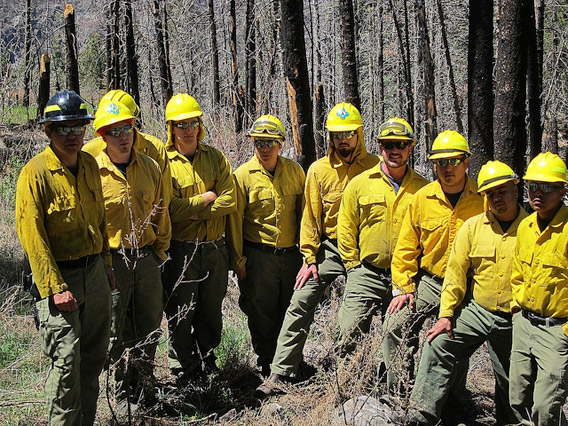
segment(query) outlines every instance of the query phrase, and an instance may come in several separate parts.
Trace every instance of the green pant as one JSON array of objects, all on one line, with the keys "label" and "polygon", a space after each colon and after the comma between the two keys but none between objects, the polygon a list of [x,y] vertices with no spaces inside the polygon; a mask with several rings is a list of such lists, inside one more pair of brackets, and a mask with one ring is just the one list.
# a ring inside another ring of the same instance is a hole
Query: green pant
[{"label": "green pant", "polygon": [[172,240],[170,250],[171,260],[165,266],[167,270],[165,283],[165,312],[168,320],[169,340],[169,365],[173,372],[191,372],[203,362],[215,363],[213,351],[221,342],[222,322],[222,302],[227,291],[229,256],[225,241],[221,240],[197,243]]},{"label": "green pant", "polygon": [[[407,369],[412,383],[414,376],[414,356],[418,350],[419,342],[419,333],[426,319],[438,315],[442,280],[421,270],[416,292],[413,311],[407,304],[395,314],[386,313],[383,329],[385,333],[383,344],[384,361],[387,372],[387,383],[389,391],[396,392],[400,390],[403,384],[397,373],[401,367]],[[456,385],[452,393],[459,400],[465,391],[465,383],[469,362],[464,365],[458,364],[456,368]]]},{"label": "green pant", "polygon": [[523,425],[550,426],[568,425],[563,411],[563,406],[568,395],[568,337],[563,332],[561,325],[532,325],[529,320],[518,313],[513,318],[513,339],[511,356],[510,383],[509,393],[511,406],[519,422]]},{"label": "green pant", "polygon": [[[113,266],[116,282],[116,289],[111,296],[113,304],[111,334],[110,355],[110,362],[116,365],[115,377],[117,390],[117,399],[124,399],[128,397],[130,401],[137,401],[141,392],[153,390],[146,387],[145,382],[149,384],[153,375],[153,362],[158,342],[161,334],[160,330],[163,308],[162,296],[163,292],[159,267],[161,263],[148,246],[135,255],[131,255],[130,250],[126,249],[126,255],[113,252]],[[126,361],[125,348],[131,348]]]},{"label": "green pant", "polygon": [[315,310],[326,288],[338,277],[346,273],[337,248],[330,240],[323,240],[316,257],[319,279],[318,283],[312,279],[308,280],[301,289],[294,291],[281,328],[278,338],[276,352],[271,367],[271,372],[285,376],[296,377],[302,357],[302,353],[308,334],[309,328],[313,322]]},{"label": "green pant", "polygon": [[410,405],[417,413],[422,422],[432,425],[436,425],[440,419],[442,408],[447,398],[457,362],[465,362],[487,340],[495,377],[496,424],[501,425],[515,423],[515,419],[509,405],[509,358],[511,350],[512,327],[510,314],[501,314],[489,312],[471,299],[462,310],[457,310],[453,330],[454,338],[452,339],[445,333],[440,334],[430,344],[425,342],[416,379],[416,384],[411,394]]},{"label": "green pant", "polygon": [[105,362],[109,340],[111,316],[111,295],[105,266],[99,255],[85,267],[60,268],[63,278],[77,301],[79,308],[72,312],[62,312],[55,307],[52,297],[41,299],[36,303],[40,324],[40,335],[43,353],[52,360],[45,385],[49,422],[53,425],[90,425],[94,424],[99,388],[99,377]]},{"label": "green pant", "polygon": [[376,268],[369,264],[362,264],[348,271],[345,291],[341,307],[339,311],[340,340],[343,351],[350,352],[354,349],[355,345],[361,334],[365,334],[369,332],[372,319],[380,309],[383,316],[391,298],[390,284],[391,280],[389,270]]},{"label": "green pant", "polygon": [[246,270],[246,279],[239,281],[240,292],[239,305],[248,318],[248,324],[254,349],[259,358],[258,365],[268,368],[274,356],[277,340],[285,314],[291,300],[296,275],[302,264],[302,260],[299,250],[295,250],[279,255],[263,252],[257,249],[245,245],[243,253],[247,257]]}]

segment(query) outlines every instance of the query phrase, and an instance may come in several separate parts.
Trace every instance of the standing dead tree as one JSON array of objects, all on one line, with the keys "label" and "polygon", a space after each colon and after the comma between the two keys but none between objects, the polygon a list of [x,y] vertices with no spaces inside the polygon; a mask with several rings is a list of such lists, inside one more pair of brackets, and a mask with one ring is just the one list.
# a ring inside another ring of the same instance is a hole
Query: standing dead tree
[{"label": "standing dead tree", "polygon": [[30,88],[30,82],[31,60],[31,0],[26,0],[25,37],[24,56],[25,54],[24,67],[24,89],[23,104],[25,108],[29,108]]},{"label": "standing dead tree", "polygon": [[64,9],[65,27],[66,53],[66,87],[70,90],[72,90],[79,94],[80,92],[79,83],[78,60],[77,39],[75,29],[75,12],[71,4],[66,4]]},{"label": "standing dead tree", "polygon": [[219,52],[217,38],[217,30],[215,21],[214,0],[208,0],[208,13],[211,37],[211,53],[212,57],[213,91],[213,102],[215,106],[218,106],[220,101],[220,89],[219,66]]},{"label": "standing dead tree", "polygon": [[124,4],[125,6],[126,34],[126,51],[127,63],[126,61],[127,69],[127,83],[126,87],[128,92],[132,95],[138,105],[140,104],[139,76],[138,75],[138,62],[136,52],[136,45],[134,37],[134,32],[132,8],[132,0],[126,0]]},{"label": "standing dead tree", "polygon": [[355,36],[355,25],[353,8],[353,4],[352,0],[339,0],[339,12],[340,17],[342,64],[343,76],[346,101],[354,105],[361,110],[361,102],[359,94],[356,53]]},{"label": "standing dead tree", "polygon": [[256,115],[256,24],[254,7],[255,3],[254,0],[247,0],[246,11],[245,38],[245,45],[246,61],[245,65],[246,85],[246,91],[245,108],[250,120],[254,120],[254,116]]},{"label": "standing dead tree", "polygon": [[49,54],[45,53],[41,55],[40,66],[39,86],[37,99],[38,105],[36,118],[39,122],[43,113],[45,107],[49,99],[50,93],[50,58]]},{"label": "standing dead tree", "polygon": [[165,106],[173,94],[173,90],[171,78],[171,72],[168,61],[169,56],[166,50],[167,42],[167,31],[164,29],[168,27],[164,21],[164,13],[161,8],[165,8],[164,0],[153,0],[153,7],[152,11],[154,18],[154,24],[156,36],[156,41],[158,52],[158,60],[160,79],[160,83],[162,98],[162,105]]}]

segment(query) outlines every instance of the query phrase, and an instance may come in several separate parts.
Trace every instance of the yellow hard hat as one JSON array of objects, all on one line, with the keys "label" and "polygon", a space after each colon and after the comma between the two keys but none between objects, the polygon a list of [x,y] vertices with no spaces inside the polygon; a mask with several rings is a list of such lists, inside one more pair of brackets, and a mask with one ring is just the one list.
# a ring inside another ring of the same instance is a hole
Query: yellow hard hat
[{"label": "yellow hard hat", "polygon": [[257,137],[263,137],[285,139],[285,131],[283,125],[279,119],[275,116],[270,114],[266,114],[259,117],[253,124],[251,128],[248,133],[248,136],[252,138]]},{"label": "yellow hard hat", "polygon": [[468,143],[464,137],[458,132],[451,130],[447,130],[438,134],[431,147],[429,158],[431,160],[446,158],[453,158],[458,157],[464,154],[468,156],[471,154]]},{"label": "yellow hard hat", "polygon": [[340,132],[356,130],[363,126],[361,116],[357,108],[349,103],[343,102],[334,106],[329,113],[327,118],[326,125],[327,130],[331,132]]},{"label": "yellow hard hat", "polygon": [[484,192],[490,189],[494,188],[507,182],[512,180],[516,185],[519,181],[519,176],[507,165],[499,161],[490,161],[483,165],[480,170],[477,178],[478,188],[478,192]]},{"label": "yellow hard hat", "polygon": [[185,93],[178,93],[170,99],[166,107],[166,121],[181,121],[190,118],[202,116],[202,111],[197,101],[191,96]]},{"label": "yellow hard hat", "polygon": [[395,118],[390,118],[380,126],[379,131],[379,136],[377,139],[379,143],[382,140],[387,140],[391,139],[400,140],[409,140],[413,142],[412,145],[416,145],[416,142],[412,127],[410,125],[407,121],[403,119],[398,117],[393,117]]},{"label": "yellow hard hat", "polygon": [[114,89],[116,90],[111,90],[104,95],[102,99],[107,99],[111,101],[119,102],[129,108],[134,116],[139,117],[140,113],[140,109],[131,95],[124,91],[119,89]]},{"label": "yellow hard hat", "polygon": [[115,101],[111,101],[103,97],[99,103],[98,107],[95,113],[95,117],[93,122],[93,126],[95,135],[99,136],[102,134],[98,131],[104,127],[123,121],[136,119],[136,117],[128,107],[120,102]]},{"label": "yellow hard hat", "polygon": [[566,174],[567,174],[566,166],[563,160],[557,155],[550,152],[545,152],[537,155],[529,164],[527,168],[526,173],[523,179],[527,181],[534,181],[556,183],[568,183]]}]

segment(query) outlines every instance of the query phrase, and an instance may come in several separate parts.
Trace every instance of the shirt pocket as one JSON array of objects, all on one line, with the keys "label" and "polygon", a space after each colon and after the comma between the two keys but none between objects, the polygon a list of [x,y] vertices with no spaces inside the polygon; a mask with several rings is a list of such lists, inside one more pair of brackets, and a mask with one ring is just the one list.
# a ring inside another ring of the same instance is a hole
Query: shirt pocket
[{"label": "shirt pocket", "polygon": [[420,237],[420,241],[423,247],[427,247],[434,248],[441,237],[443,223],[442,219],[430,219],[424,221],[420,223],[421,233]]},{"label": "shirt pocket", "polygon": [[477,246],[472,249],[470,256],[473,258],[481,258],[494,259],[496,251],[495,247],[491,246]]},{"label": "shirt pocket", "polygon": [[151,213],[154,208],[154,195],[152,192],[148,191],[141,191],[137,194],[143,202],[144,209],[144,213],[147,215]]},{"label": "shirt pocket", "polygon": [[[548,254],[543,254],[541,259],[542,267],[545,269],[548,276],[565,281],[568,280],[568,262],[566,258],[562,256],[557,253],[546,253]],[[556,286],[558,282],[554,282],[554,286]],[[546,284],[549,284],[548,280]]]},{"label": "shirt pocket", "polygon": [[359,200],[360,212],[360,217],[361,223],[371,225],[378,222],[384,222],[387,218],[387,209],[386,200],[384,194],[375,194],[369,195],[361,196]]},{"label": "shirt pocket", "polygon": [[60,235],[62,229],[70,230],[76,228],[76,201],[74,196],[61,195],[55,197],[48,206],[47,211],[47,223],[46,230],[49,237],[55,237]]},{"label": "shirt pocket", "polygon": [[532,263],[533,258],[534,254],[532,251],[526,250],[520,250],[518,254],[518,258],[521,263],[527,265],[531,265]]},{"label": "shirt pocket", "polygon": [[249,193],[249,201],[252,210],[257,211],[262,211],[268,214],[273,213],[275,205],[273,196],[271,190],[267,188],[252,188]]}]

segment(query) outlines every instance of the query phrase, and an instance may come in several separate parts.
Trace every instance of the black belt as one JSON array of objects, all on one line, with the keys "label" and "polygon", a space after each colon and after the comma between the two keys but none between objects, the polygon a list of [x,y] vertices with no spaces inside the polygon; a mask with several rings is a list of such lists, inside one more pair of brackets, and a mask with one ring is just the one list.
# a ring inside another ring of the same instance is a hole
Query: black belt
[{"label": "black belt", "polygon": [[86,268],[90,264],[94,262],[101,254],[94,254],[86,256],[77,259],[62,261],[55,261],[59,269],[67,269]]},{"label": "black belt", "polygon": [[561,325],[567,322],[568,318],[543,317],[538,315],[533,312],[522,309],[522,315],[533,325],[539,325],[552,326]]},{"label": "black belt", "polygon": [[264,253],[268,253],[276,255],[281,255],[299,250],[297,246],[282,248],[270,246],[262,243],[255,243],[244,239],[243,244],[248,247],[253,248],[260,251]]},{"label": "black belt", "polygon": [[388,276],[390,276],[391,272],[390,269],[380,268],[375,266],[368,262],[364,262],[366,261],[362,262],[363,266],[376,273],[381,274]]}]

